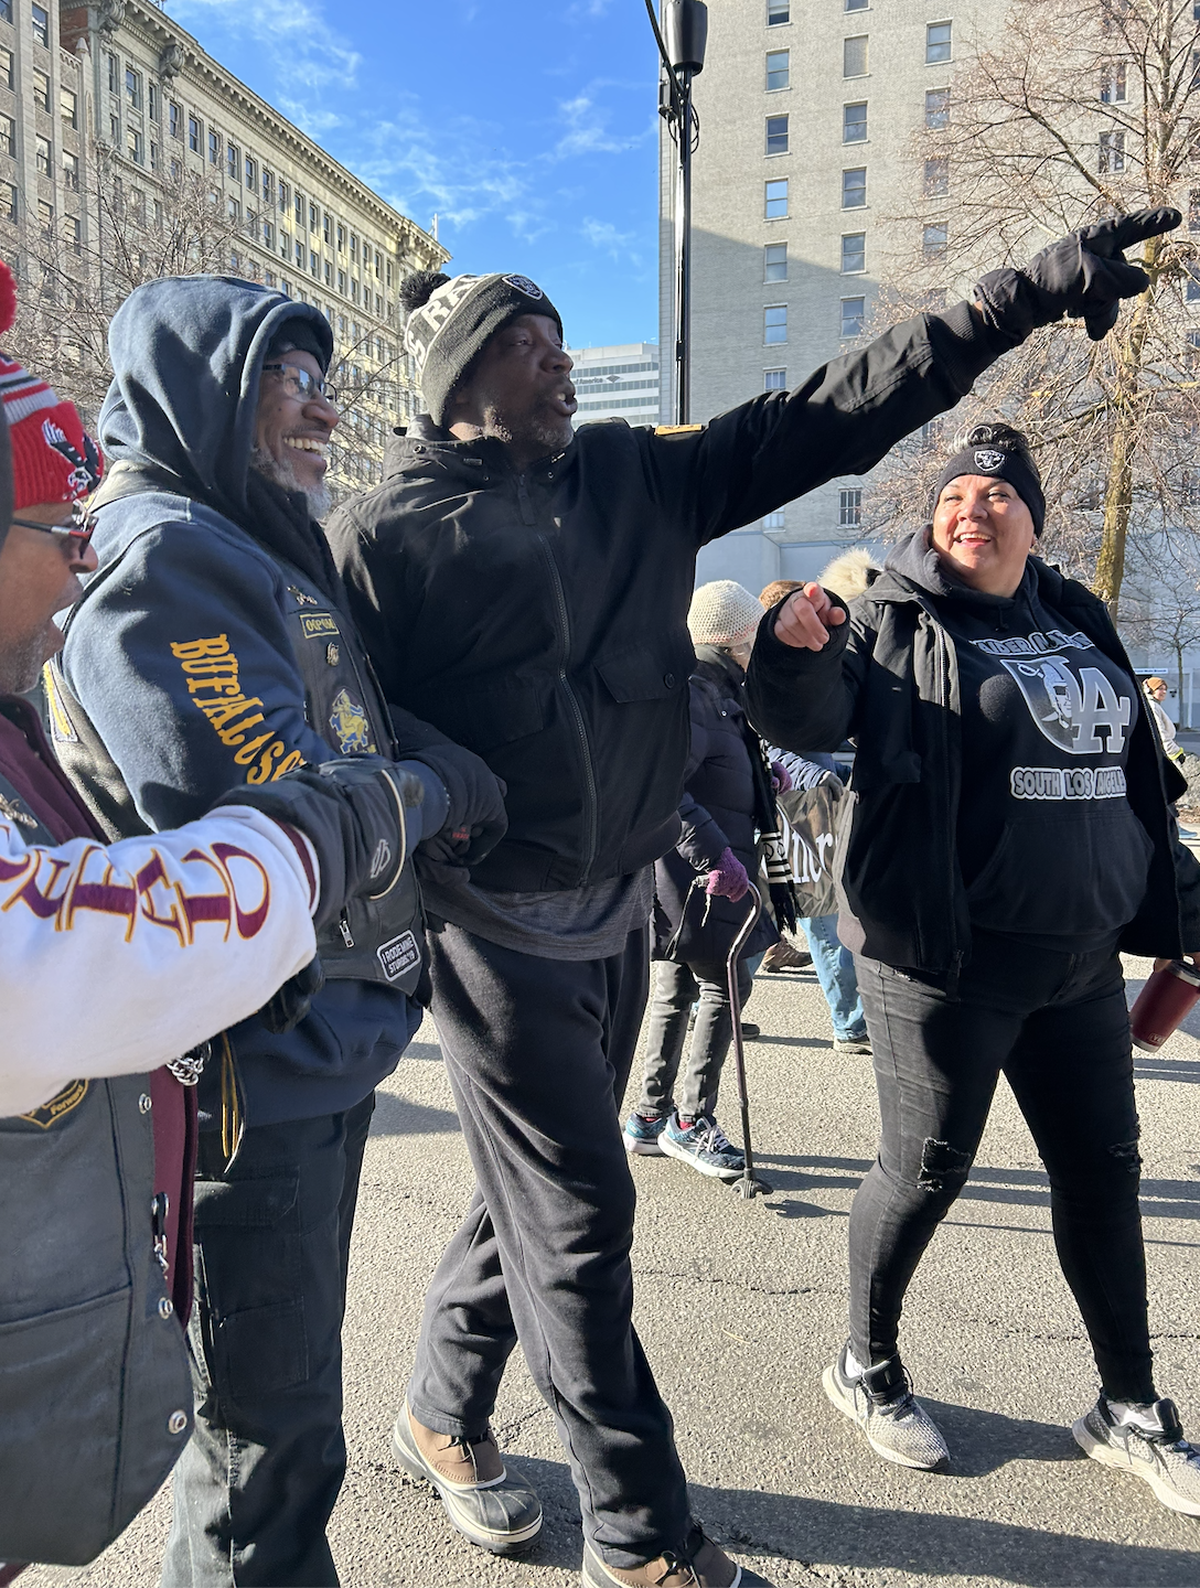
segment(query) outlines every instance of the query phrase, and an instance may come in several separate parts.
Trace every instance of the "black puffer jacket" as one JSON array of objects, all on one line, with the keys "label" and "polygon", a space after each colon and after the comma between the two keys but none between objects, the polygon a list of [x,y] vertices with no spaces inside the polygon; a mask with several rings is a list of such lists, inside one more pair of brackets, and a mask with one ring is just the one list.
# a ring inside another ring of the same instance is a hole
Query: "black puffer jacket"
[{"label": "black puffer jacket", "polygon": [[919,316],[822,368],[790,392],[766,393],[702,426],[633,429],[620,420],[583,425],[564,452],[516,473],[498,439],[457,440],[424,417],[391,444],[383,485],[335,513],[328,534],[386,697],[480,755],[507,786],[508,835],[471,873],[479,886],[502,890],[568,889],[636,871],[675,844],[688,735],[687,680],[694,659],[686,626],[698,548],[838,475],[866,471],[901,437],[955,403],[1011,342],[960,303],[939,316]]},{"label": "black puffer jacket", "polygon": [[[716,867],[724,850],[729,847],[761,889],[756,833],[774,825],[766,766],[745,713],[742,670],[732,658],[711,646],[697,649],[697,666],[690,680],[691,749],[685,773],[685,794],[679,810],[683,830],[677,844],[655,866],[655,957],[665,957],[664,950],[681,922],[685,901],[694,881]],[[750,909],[749,896],[736,902],[716,895],[709,902],[700,946],[688,953],[689,964],[723,962]],[[743,959],[760,952],[779,937],[765,910],[742,953]]]},{"label": "black puffer jacket", "polygon": [[[851,949],[894,966],[942,972],[959,968],[970,952],[970,907],[956,855],[962,767],[958,671],[954,643],[939,620],[928,568],[926,531],[895,547],[882,574],[849,607],[851,621],[833,629],[822,651],[789,648],[774,637],[777,607],[763,619],[747,674],[747,697],[751,719],[770,742],[785,748],[834,749],[849,735],[858,749],[848,798],[842,805],[838,840],[839,936]],[[1182,777],[1166,760],[1139,689],[1139,707],[1131,732],[1126,770],[1128,802],[1152,843],[1145,893],[1137,913],[1122,932],[1119,947],[1126,952],[1163,957],[1200,950],[1200,866],[1178,841],[1168,804],[1187,788]],[[1086,587],[1031,556],[1036,595],[1132,676],[1133,670],[1106,608]]]}]

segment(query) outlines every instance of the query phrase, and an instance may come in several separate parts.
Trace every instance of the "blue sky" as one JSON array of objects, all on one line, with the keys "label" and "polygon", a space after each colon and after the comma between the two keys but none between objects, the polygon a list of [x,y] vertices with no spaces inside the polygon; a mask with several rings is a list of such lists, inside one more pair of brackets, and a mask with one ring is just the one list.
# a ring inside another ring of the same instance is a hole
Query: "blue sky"
[{"label": "blue sky", "polygon": [[427,228],[437,211],[442,242],[454,253],[452,271],[516,270],[537,279],[559,308],[575,346],[657,339],[657,58],[642,0],[316,0],[166,0],[166,8],[207,50],[403,212]]}]

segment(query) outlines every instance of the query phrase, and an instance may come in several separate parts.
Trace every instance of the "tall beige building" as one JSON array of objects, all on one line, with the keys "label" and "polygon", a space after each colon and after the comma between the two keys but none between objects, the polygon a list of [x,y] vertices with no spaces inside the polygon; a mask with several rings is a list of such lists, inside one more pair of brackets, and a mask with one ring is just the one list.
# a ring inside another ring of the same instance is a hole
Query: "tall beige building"
[{"label": "tall beige building", "polygon": [[86,5],[0,0],[0,240],[9,256],[28,257],[31,239],[56,236],[65,257],[75,253],[102,273],[110,250],[103,226],[112,220],[112,205],[98,201],[98,182],[118,190],[125,212],[140,217],[145,227],[164,226],[164,210],[189,179],[221,219],[229,245],[218,267],[320,307],[334,326],[342,422],[333,483],[354,490],[380,477],[385,432],[412,416],[417,400],[411,362],[402,349],[396,288],[411,271],[439,267],[450,257],[434,238],[397,211],[206,53],[154,0],[96,0]]},{"label": "tall beige building", "polygon": [[[707,61],[694,86],[702,133],[693,168],[692,420],[703,420],[765,389],[794,387],[822,363],[855,346],[871,313],[892,218],[912,188],[913,134],[945,114],[957,56],[967,42],[966,29],[1002,23],[1003,0],[984,0],[966,17],[940,8],[936,0],[710,0]],[[868,479],[843,478],[704,550],[700,578],[733,577],[755,590],[773,578],[812,578],[833,554],[858,539]],[[661,164],[661,346],[673,347],[672,248],[675,149],[664,135]],[[936,227],[945,213],[934,203],[926,220]]]}]

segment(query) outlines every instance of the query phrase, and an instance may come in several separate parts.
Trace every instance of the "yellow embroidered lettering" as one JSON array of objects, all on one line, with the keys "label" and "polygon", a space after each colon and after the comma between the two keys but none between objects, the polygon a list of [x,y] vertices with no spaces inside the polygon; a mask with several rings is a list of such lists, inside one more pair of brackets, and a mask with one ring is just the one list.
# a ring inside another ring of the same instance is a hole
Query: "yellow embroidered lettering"
[{"label": "yellow embroidered lettering", "polygon": [[227,635],[223,634],[215,637],[199,639],[189,642],[173,642],[170,647],[173,656],[182,661],[191,660],[228,654],[229,648]]}]

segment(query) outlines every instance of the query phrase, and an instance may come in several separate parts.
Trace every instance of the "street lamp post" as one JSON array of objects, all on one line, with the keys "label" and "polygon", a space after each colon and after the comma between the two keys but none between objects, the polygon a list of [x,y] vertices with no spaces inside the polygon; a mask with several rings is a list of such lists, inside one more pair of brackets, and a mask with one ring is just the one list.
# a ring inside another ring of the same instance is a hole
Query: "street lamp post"
[{"label": "street lamp post", "polygon": [[703,69],[707,32],[707,8],[703,0],[664,0],[661,31],[650,0],[645,0],[664,68],[660,89],[660,109],[679,152],[674,213],[675,421],[681,425],[690,422],[691,159],[699,143],[699,117],[692,104],[692,80]]}]

